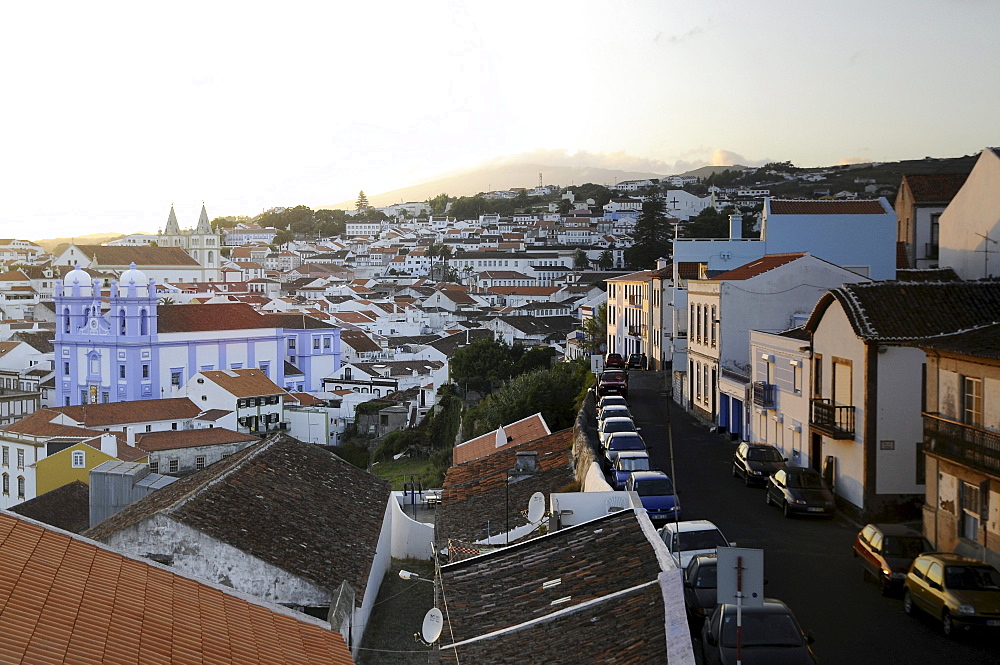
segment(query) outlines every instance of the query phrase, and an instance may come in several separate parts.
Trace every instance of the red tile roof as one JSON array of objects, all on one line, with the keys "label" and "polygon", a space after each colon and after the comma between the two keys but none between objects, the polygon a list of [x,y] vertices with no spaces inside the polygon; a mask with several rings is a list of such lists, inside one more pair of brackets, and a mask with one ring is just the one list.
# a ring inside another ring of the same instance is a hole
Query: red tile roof
[{"label": "red tile roof", "polygon": [[851,201],[829,200],[794,200],[772,199],[770,203],[770,213],[774,215],[843,215],[858,214],[879,215],[888,213],[878,200],[855,200]]},{"label": "red tile roof", "polygon": [[969,174],[965,173],[956,173],[954,174],[908,174],[903,176],[903,185],[908,187],[915,203],[945,203],[951,201],[964,184]]},{"label": "red tile roof", "polygon": [[71,663],[78,665],[169,663],[176,665],[231,664],[235,665],[298,664],[348,665],[354,662],[342,636],[320,621],[189,578],[149,562],[128,557],[83,538],[50,528],[5,511],[0,514],[0,559],[4,562],[0,583],[0,663]]},{"label": "red tile roof", "polygon": [[201,371],[200,375],[211,381],[238,398],[283,394],[285,391],[274,383],[260,369],[238,369],[229,371],[219,370]]},{"label": "red tile roof", "polygon": [[140,422],[166,420],[183,420],[195,418],[202,410],[188,398],[168,398],[166,399],[146,400],[61,407],[52,407],[52,410],[66,415],[86,427],[100,427]]},{"label": "red tile roof", "polygon": [[136,446],[144,451],[149,452],[235,443],[255,443],[260,441],[259,437],[230,430],[225,428],[215,427],[211,428],[173,431],[173,430],[145,433],[137,436]]},{"label": "red tile roof", "polygon": [[74,245],[84,254],[94,260],[103,268],[128,267],[133,261],[141,271],[144,267],[161,266],[178,266],[199,267],[199,264],[186,251],[179,247],[139,246]]},{"label": "red tile roof", "polygon": [[785,254],[776,254],[768,255],[744,265],[738,267],[712,278],[713,280],[722,281],[732,281],[748,279],[789,263],[805,256],[807,253],[787,253]]},{"label": "red tile roof", "polygon": [[533,415],[502,427],[474,439],[459,444],[453,448],[453,464],[461,464],[490,455],[499,450],[544,437],[551,433],[549,428],[540,412]]},{"label": "red tile roof", "polygon": [[157,330],[161,333],[210,331],[267,328],[277,327],[274,320],[266,318],[255,310],[251,305],[243,303],[220,303],[222,304],[182,305],[162,305],[158,307]]}]

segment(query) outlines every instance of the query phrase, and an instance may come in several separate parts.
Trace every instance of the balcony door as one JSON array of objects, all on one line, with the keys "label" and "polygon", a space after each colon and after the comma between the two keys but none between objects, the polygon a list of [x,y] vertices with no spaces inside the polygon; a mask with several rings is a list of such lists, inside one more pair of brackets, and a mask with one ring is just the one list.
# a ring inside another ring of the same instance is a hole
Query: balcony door
[{"label": "balcony door", "polygon": [[832,360],[832,400],[835,406],[852,406],[852,360],[835,357]]}]

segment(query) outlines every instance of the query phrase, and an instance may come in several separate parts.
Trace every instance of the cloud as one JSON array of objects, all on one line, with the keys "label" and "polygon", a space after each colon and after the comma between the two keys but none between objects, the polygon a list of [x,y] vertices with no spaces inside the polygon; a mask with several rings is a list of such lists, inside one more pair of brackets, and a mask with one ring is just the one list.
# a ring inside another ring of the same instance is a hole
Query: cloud
[{"label": "cloud", "polygon": [[620,151],[612,153],[604,153],[585,151],[572,152],[564,150],[552,150],[541,149],[533,151],[498,157],[479,166],[498,166],[519,163],[537,163],[555,166],[569,166],[576,167],[584,165],[592,167],[630,171],[636,171],[660,173],[670,173],[673,166],[669,163],[661,160],[639,157]]}]

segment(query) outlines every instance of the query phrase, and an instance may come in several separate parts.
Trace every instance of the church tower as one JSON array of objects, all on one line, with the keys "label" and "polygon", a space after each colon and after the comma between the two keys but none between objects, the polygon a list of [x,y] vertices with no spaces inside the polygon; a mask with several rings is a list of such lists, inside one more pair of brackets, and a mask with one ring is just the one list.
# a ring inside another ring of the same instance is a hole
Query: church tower
[{"label": "church tower", "polygon": [[188,253],[204,268],[217,270],[221,264],[219,253],[220,248],[219,235],[212,230],[204,203],[203,203],[197,226],[188,236]]},{"label": "church tower", "polygon": [[171,205],[166,225],[163,231],[160,235],[161,237],[160,246],[168,247],[185,247],[184,238],[179,227],[173,205]]}]

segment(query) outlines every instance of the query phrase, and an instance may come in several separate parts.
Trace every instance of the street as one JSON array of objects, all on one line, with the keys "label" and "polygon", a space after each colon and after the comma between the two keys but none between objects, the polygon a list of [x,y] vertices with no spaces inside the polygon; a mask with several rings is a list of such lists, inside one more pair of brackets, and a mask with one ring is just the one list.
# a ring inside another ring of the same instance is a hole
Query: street
[{"label": "street", "polygon": [[[742,481],[731,476],[732,456],[736,446],[727,436],[711,433],[706,425],[692,418],[665,396],[662,372],[630,372],[629,405],[650,451],[652,466],[674,477],[685,520],[706,519],[713,521],[736,546],[764,549],[765,595],[785,601],[796,615],[803,628],[815,636],[814,652],[822,663],[882,663],[886,664],[943,663],[1000,663],[1000,633],[965,633],[953,640],[942,635],[939,622],[925,615],[905,616],[900,598],[880,596],[875,584],[863,581],[861,567],[852,555],[852,542],[861,525],[851,523],[838,513],[833,519],[784,518],[779,509],[765,505],[763,488],[745,488]],[[675,473],[671,472],[668,419],[672,428]]]}]

